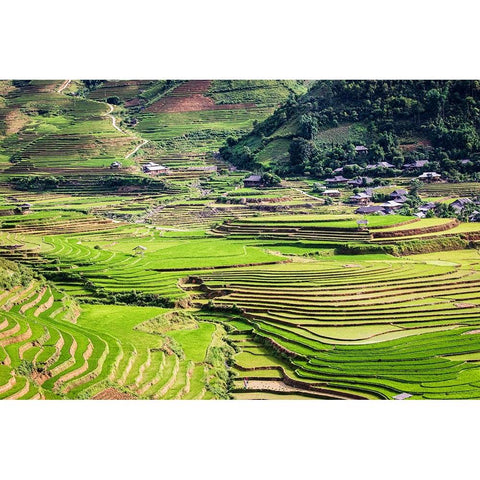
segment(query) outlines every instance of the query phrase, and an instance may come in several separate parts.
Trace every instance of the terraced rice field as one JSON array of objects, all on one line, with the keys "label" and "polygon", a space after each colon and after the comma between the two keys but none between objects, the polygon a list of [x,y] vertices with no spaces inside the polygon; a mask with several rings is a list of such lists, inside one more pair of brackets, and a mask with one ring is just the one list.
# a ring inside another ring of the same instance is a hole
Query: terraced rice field
[{"label": "terraced rice field", "polygon": [[197,80],[186,81],[165,93],[165,95],[149,105],[139,116],[139,123],[136,129],[144,137],[155,143],[165,154],[179,154],[194,153],[208,155],[217,150],[225,141],[228,136],[238,136],[248,132],[254,121],[261,122],[271,114],[277,106],[293,92],[299,93],[306,90],[300,82],[292,81],[279,82],[275,81],[222,81]]},{"label": "terraced rice field", "polygon": [[[13,159],[18,168],[52,168],[75,167],[80,168],[96,166],[107,167],[114,159],[123,158],[139,142],[135,137],[115,128],[108,116],[109,108],[105,103],[78,97],[66,95],[57,91],[59,82],[49,82],[32,81],[28,84],[15,87],[4,97],[7,107],[3,109],[5,132],[12,133],[2,140],[0,147],[0,155]],[[20,113],[12,118],[12,112],[23,112],[22,121],[18,121]]]},{"label": "terraced rice field", "polygon": [[211,369],[206,359],[211,343],[215,340],[217,327],[211,323],[205,322],[196,325],[193,330],[177,330],[174,335],[177,346],[174,353],[169,346],[171,339],[166,336],[154,335],[135,330],[136,326],[144,321],[163,315],[167,310],[154,307],[79,306],[56,290],[37,282],[33,282],[26,287],[4,292],[0,301],[0,399],[88,398],[97,395],[106,398],[118,398],[118,391],[130,398],[212,398],[212,393],[205,388],[208,383],[206,377]]},{"label": "terraced rice field", "polygon": [[472,182],[462,182],[460,183],[437,183],[425,184],[419,189],[419,193],[423,196],[428,197],[446,197],[450,196],[455,197],[462,197],[478,195],[480,194],[480,183]]},{"label": "terraced rice field", "polygon": [[[313,191],[314,178],[284,179],[277,188],[244,188],[242,180],[253,172],[239,171],[219,156],[218,149],[230,136],[238,137],[269,116],[283,101],[306,90],[304,82],[263,80],[129,81],[108,80],[90,87],[83,81],[3,81],[0,86],[0,344],[0,399],[391,399],[399,396],[411,399],[480,398],[480,285],[479,222],[464,223],[452,218],[419,218],[402,215],[356,216],[354,207],[336,200],[332,206]],[[299,129],[298,120],[292,119],[267,139],[258,159],[264,166],[286,159],[289,141]],[[420,188],[421,195],[434,198],[477,195],[478,183],[430,184]],[[319,132],[317,140],[360,138],[363,131],[344,126]],[[148,161],[168,166],[167,174],[153,178],[141,170]],[[105,101],[115,96],[115,108]]]},{"label": "terraced rice field", "polygon": [[[276,391],[280,380],[287,385],[309,391],[311,395],[362,398],[391,398],[403,392],[411,394],[413,398],[478,398],[480,340],[477,335],[480,316],[478,285],[480,278],[478,255],[472,252],[468,267],[457,264],[441,265],[411,261],[377,261],[348,264],[332,261],[250,268],[204,274],[190,278],[192,284],[200,284],[209,297],[214,299],[215,315],[222,316],[222,308],[234,306],[240,314],[226,314],[235,329],[230,338],[242,349],[236,357],[239,379],[247,378],[252,384],[246,389],[242,381],[237,383],[237,397],[242,398],[243,393]],[[251,381],[260,377],[263,383],[257,385]]]}]

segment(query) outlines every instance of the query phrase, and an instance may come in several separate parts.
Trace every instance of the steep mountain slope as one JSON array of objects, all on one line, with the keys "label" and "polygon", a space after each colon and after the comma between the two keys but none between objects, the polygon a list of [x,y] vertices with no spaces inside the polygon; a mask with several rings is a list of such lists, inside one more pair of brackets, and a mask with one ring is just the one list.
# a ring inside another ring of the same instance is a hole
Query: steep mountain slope
[{"label": "steep mountain slope", "polygon": [[[477,159],[480,148],[480,81],[385,81],[317,81],[308,92],[296,100],[291,98],[271,116],[239,140],[229,139],[228,144],[221,152],[224,158],[242,167],[271,169],[280,174],[311,174],[318,177],[331,175],[333,169],[362,160],[364,164],[387,160],[397,169],[412,161],[429,158],[433,163],[428,168],[444,170],[452,178],[471,175],[480,170],[480,164]],[[369,148],[368,154],[361,157],[355,155],[354,146],[362,144]],[[470,163],[458,160],[471,159]]]}]

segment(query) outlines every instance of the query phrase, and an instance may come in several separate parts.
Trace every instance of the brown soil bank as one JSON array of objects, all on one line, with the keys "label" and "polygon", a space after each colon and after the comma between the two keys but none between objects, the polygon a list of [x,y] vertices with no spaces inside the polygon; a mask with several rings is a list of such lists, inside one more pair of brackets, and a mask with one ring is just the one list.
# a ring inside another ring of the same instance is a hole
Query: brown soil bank
[{"label": "brown soil bank", "polygon": [[460,222],[456,219],[452,219],[451,221],[444,224],[428,227],[407,229],[403,230],[389,231],[381,232],[383,231],[376,232],[372,232],[373,238],[393,238],[409,236],[431,233],[449,230],[457,226]]},{"label": "brown soil bank", "polygon": [[135,399],[135,396],[120,391],[112,387],[106,389],[92,397],[93,400],[128,400]]}]

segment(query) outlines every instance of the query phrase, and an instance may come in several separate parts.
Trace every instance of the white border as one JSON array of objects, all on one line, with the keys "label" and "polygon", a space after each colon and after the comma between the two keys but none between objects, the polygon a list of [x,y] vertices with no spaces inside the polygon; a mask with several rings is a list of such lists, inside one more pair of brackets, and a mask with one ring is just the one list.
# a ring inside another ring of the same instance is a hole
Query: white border
[{"label": "white border", "polygon": [[[64,1],[25,1],[2,4],[0,78],[130,78],[326,78],[480,78],[480,64],[474,51],[477,44],[477,17],[471,3],[466,0],[426,2],[416,1],[342,0],[328,4],[320,1],[244,0],[240,3],[215,0],[169,2],[88,0],[71,4]],[[0,402],[2,478],[89,478],[138,479],[174,476],[180,478],[290,478],[409,478],[462,478],[471,476],[477,456],[477,442],[471,433],[478,431],[477,402],[341,402],[337,401],[239,402]]]}]

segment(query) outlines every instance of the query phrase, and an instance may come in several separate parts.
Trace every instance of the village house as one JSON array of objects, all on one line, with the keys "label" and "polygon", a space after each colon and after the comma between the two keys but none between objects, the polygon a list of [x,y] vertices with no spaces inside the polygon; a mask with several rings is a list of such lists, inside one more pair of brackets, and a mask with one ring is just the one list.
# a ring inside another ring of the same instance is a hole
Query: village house
[{"label": "village house", "polygon": [[325,179],[325,182],[330,185],[340,185],[345,184],[348,180],[348,179],[342,176],[336,176],[334,177]]},{"label": "village house", "polygon": [[408,197],[404,196],[400,196],[393,198],[393,200],[398,203],[404,204],[408,199]]},{"label": "village house", "polygon": [[431,202],[422,205],[418,207],[417,211],[414,215],[419,218],[425,218],[428,211],[433,210],[435,207],[435,203]]},{"label": "village house", "polygon": [[349,198],[349,203],[355,204],[358,205],[366,205],[370,204],[371,196],[365,193],[359,193],[354,195]]},{"label": "village house", "polygon": [[328,189],[321,193],[325,196],[327,196],[333,198],[338,198],[341,196],[341,192],[339,190],[335,189]]},{"label": "village house", "polygon": [[333,170],[334,173],[343,173],[345,167],[356,167],[359,165],[353,164],[348,164],[343,167],[340,167]]},{"label": "village house", "polygon": [[403,189],[397,189],[390,193],[390,198],[393,199],[394,199],[408,195],[408,191]]},{"label": "village house", "polygon": [[243,182],[244,183],[244,187],[248,188],[249,187],[259,187],[263,186],[262,176],[258,175],[250,175],[250,176],[244,179]]},{"label": "village house", "polygon": [[366,146],[362,145],[357,145],[359,146],[355,146],[355,152],[358,154],[368,154],[368,148]]},{"label": "village house", "polygon": [[385,211],[383,207],[379,206],[362,206],[355,210],[356,215],[357,214],[373,214],[384,215]]},{"label": "village house", "polygon": [[151,162],[148,163],[144,165],[143,166],[143,172],[147,174],[153,175],[166,174],[170,171],[167,167]]},{"label": "village house", "polygon": [[422,205],[418,207],[418,210],[421,211],[426,212],[435,208],[435,203],[433,202],[429,202],[427,203]]},{"label": "village house", "polygon": [[369,177],[358,177],[357,179],[349,180],[348,179],[347,184],[353,187],[359,187],[373,183],[373,179]]},{"label": "village house", "polygon": [[439,173],[435,172],[426,172],[417,177],[419,178],[418,179],[422,181],[427,183],[431,183],[441,181],[441,176]]},{"label": "village house", "polygon": [[367,229],[368,225],[368,220],[366,219],[360,219],[356,222],[357,224],[359,229],[362,230]]},{"label": "village house", "polygon": [[480,222],[480,212],[478,211],[474,211],[469,217],[469,221],[472,222]]},{"label": "village house", "polygon": [[455,210],[457,214],[461,213],[465,206],[473,203],[471,199],[467,198],[460,198],[450,204],[451,207]]},{"label": "village house", "polygon": [[376,166],[378,167],[376,168],[394,168],[394,165],[393,165],[388,162],[382,161],[383,162],[378,162]]},{"label": "village house", "polygon": [[403,204],[394,200],[390,200],[380,205],[382,207],[383,207],[386,213],[392,213],[397,210],[401,208],[403,205]]},{"label": "village house", "polygon": [[422,168],[428,164],[430,162],[427,160],[418,160],[411,163],[408,163],[403,165],[403,169],[408,170],[412,170]]}]

